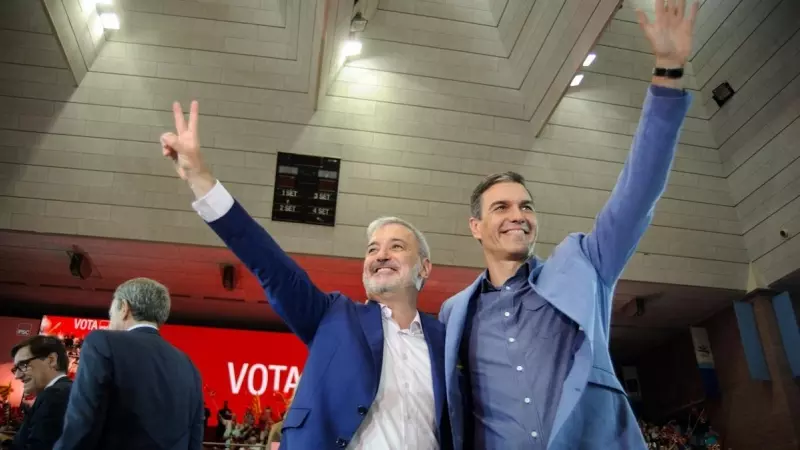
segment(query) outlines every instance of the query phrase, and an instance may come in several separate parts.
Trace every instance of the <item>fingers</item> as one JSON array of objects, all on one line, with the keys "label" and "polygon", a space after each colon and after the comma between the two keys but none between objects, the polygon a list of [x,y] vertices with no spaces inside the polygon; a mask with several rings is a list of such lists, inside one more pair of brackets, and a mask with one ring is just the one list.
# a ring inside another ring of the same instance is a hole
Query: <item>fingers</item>
[{"label": "fingers", "polygon": [[686,0],[677,0],[676,3],[676,14],[679,19],[683,19],[684,17],[685,12]]},{"label": "fingers", "polygon": [[173,111],[176,130],[178,134],[185,132],[187,128],[183,112],[180,103],[174,101],[173,106]]},{"label": "fingers", "polygon": [[198,123],[199,109],[199,103],[196,101],[192,101],[191,104],[190,109],[189,122],[188,127],[189,131],[196,132],[197,127]]},{"label": "fingers", "polygon": [[694,0],[690,10],[689,17],[688,19],[691,24],[693,29],[695,23],[699,8],[699,2],[698,0]]},{"label": "fingers", "polygon": [[162,152],[163,156],[171,157],[172,158],[176,157],[176,148],[178,145],[178,136],[173,133],[164,133],[160,139],[162,146]]},{"label": "fingers", "polygon": [[644,30],[650,23],[648,18],[645,12],[640,9],[637,9],[636,12],[638,20],[640,27]]},{"label": "fingers", "polygon": [[[666,16],[667,0],[654,0],[654,7],[655,17],[656,21],[660,21],[664,17]],[[637,8],[637,12],[639,11]]]}]

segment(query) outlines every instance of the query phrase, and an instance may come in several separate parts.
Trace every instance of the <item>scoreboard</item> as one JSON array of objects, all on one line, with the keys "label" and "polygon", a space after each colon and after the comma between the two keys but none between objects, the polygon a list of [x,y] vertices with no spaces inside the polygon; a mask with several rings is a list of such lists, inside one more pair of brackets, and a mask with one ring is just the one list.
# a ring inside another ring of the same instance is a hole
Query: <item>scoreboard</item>
[{"label": "scoreboard", "polygon": [[330,226],[334,226],[337,199],[340,164],[340,159],[315,156],[293,154],[278,152],[272,215],[272,220]]}]

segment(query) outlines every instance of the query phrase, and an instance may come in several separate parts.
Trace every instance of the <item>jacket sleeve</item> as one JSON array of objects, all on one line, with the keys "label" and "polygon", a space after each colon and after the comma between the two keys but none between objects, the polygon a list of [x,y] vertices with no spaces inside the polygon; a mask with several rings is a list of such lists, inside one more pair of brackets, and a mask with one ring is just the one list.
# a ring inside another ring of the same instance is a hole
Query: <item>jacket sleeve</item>
[{"label": "jacket sleeve", "polygon": [[691,100],[690,95],[682,90],[651,86],[647,94],[637,131],[634,136],[630,153],[609,199],[596,218],[593,230],[584,239],[583,248],[602,280],[610,287],[615,284],[651,221],[656,203],[666,187],[668,177],[676,150],[679,132]]},{"label": "jacket sleeve", "polygon": [[88,335],[81,347],[80,362],[76,378],[71,390],[64,425],[63,433],[60,439],[55,445],[54,450],[96,450],[99,438],[99,433],[103,428],[107,412],[110,388],[113,378],[111,359],[111,352],[107,337],[107,332],[101,331],[95,331]]},{"label": "jacket sleeve", "polygon": [[[220,217],[207,223],[227,246],[258,279],[266,294],[268,302],[296,335],[307,344],[312,341],[321,320],[336,297],[324,293],[315,286],[305,271],[290,257],[283,251],[277,243],[245,210],[238,202],[232,201],[230,208]],[[230,197],[227,191],[222,190],[222,195]]]},{"label": "jacket sleeve", "polygon": [[61,434],[63,426],[65,414],[69,397],[69,390],[49,388],[41,393],[42,397],[38,406],[33,412],[29,422],[30,424],[29,437],[23,450],[51,450]]}]

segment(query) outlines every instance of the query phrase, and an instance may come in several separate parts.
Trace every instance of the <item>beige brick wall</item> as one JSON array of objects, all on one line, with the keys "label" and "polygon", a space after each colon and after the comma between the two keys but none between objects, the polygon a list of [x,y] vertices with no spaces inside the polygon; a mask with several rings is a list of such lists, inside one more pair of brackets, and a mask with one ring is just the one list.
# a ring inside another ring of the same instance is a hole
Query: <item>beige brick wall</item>
[{"label": "beige brick wall", "polygon": [[[543,222],[537,252],[544,257],[569,232],[590,230],[593,218],[609,195],[630,146],[649,78],[652,57],[644,53],[629,7],[621,10],[597,46],[598,61],[586,71],[585,84],[566,93],[539,137],[532,137],[523,98],[517,90],[502,87],[511,59],[479,57],[511,51],[473,24],[437,21],[436,14],[414,20],[414,33],[408,33],[409,21],[398,19],[406,2],[383,2],[372,23],[377,31],[366,33],[363,58],[346,63],[314,113],[305,74],[302,40],[311,38],[304,26],[316,11],[289,0],[279,18],[265,1],[245,25],[207,19],[223,12],[211,5],[177,11],[182,2],[121,2],[127,9],[122,32],[110,36],[78,88],[72,88],[67,67],[6,60],[0,66],[0,228],[209,245],[221,245],[190,207],[191,195],[160,154],[157,137],[171,126],[170,101],[201,100],[201,139],[214,172],[289,252],[362,257],[364,226],[383,213],[404,216],[427,233],[436,264],[481,266],[481,253],[467,229],[469,191],[486,173],[514,169],[527,176]],[[735,207],[705,105],[694,103],[685,125],[669,186],[657,209],[655,219],[625,275],[625,279],[744,289],[749,258]],[[343,160],[336,228],[329,228],[270,222],[272,186],[277,151],[333,156]],[[443,14],[482,11],[495,21],[493,1],[447,9]],[[182,26],[192,30],[191,38],[171,32],[164,18],[179,13]],[[13,47],[30,45],[42,36],[31,30],[19,30]],[[268,21],[285,20],[289,29],[294,13],[298,18],[294,34],[281,32]],[[408,48],[402,39],[417,39],[440,49]],[[38,15],[38,2],[24,2],[28,11]],[[524,8],[529,3],[510,0],[507,7]],[[501,23],[500,34],[521,24]],[[690,88],[702,85],[692,74]],[[436,5],[420,1],[413,7]]]},{"label": "beige brick wall", "polygon": [[[712,37],[708,44],[715,52],[698,76],[698,82],[704,83],[702,91],[710,110],[718,109],[711,98],[711,90],[723,81],[728,81],[737,93],[723,108],[713,114],[709,122],[719,146],[724,173],[727,177],[749,255],[758,273],[767,284],[777,280],[800,267],[800,187],[800,60],[800,3],[792,0],[743,2],[722,25],[729,30],[725,41]],[[696,61],[707,52],[705,48],[698,53]],[[747,16],[740,8],[749,7]],[[780,230],[786,230],[787,237],[781,236]]]}]

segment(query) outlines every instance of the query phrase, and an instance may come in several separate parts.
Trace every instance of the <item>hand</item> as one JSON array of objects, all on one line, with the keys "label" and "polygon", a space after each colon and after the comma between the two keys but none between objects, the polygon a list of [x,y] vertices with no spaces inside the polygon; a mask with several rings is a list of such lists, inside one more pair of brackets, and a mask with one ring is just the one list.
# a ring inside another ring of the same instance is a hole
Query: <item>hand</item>
[{"label": "hand", "polygon": [[197,133],[198,125],[199,106],[197,101],[192,101],[190,109],[189,122],[187,127],[181,107],[178,102],[173,103],[173,109],[176,133],[166,133],[161,136],[162,154],[172,159],[177,173],[184,180],[188,181],[193,192],[198,199],[206,195],[214,186],[216,181],[202,160],[199,141]]},{"label": "hand", "polygon": [[162,154],[172,159],[178,174],[182,179],[188,180],[194,176],[209,172],[202,161],[197,133],[199,106],[197,101],[192,101],[190,109],[189,122],[187,127],[181,105],[177,102],[173,103],[173,110],[176,130],[177,134],[169,132],[161,135]]},{"label": "hand", "polygon": [[651,45],[653,53],[655,54],[658,67],[671,68],[679,68],[684,66],[692,50],[692,37],[694,25],[699,5],[699,0],[693,0],[689,17],[685,17],[686,0],[655,0],[655,22],[650,22],[644,12],[637,9],[638,20],[640,25]]}]

